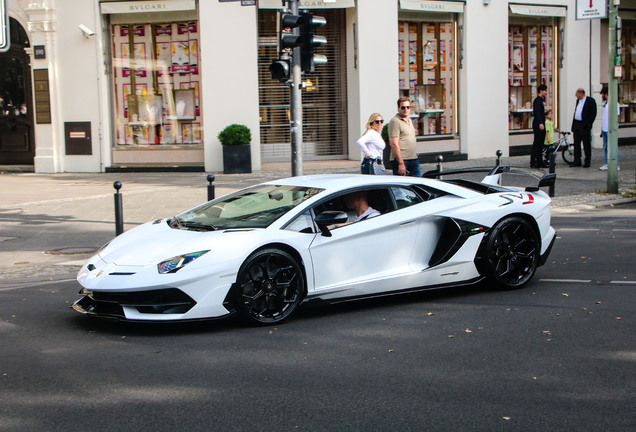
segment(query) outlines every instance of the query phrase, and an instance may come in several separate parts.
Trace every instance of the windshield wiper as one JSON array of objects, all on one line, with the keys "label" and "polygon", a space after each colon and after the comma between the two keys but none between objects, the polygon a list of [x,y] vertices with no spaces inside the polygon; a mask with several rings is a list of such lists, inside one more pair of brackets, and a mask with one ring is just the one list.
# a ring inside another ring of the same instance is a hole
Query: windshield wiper
[{"label": "windshield wiper", "polygon": [[180,221],[179,220],[178,224],[183,227],[188,228],[209,231],[214,231],[218,229],[217,227],[212,224],[203,224],[194,222]]}]

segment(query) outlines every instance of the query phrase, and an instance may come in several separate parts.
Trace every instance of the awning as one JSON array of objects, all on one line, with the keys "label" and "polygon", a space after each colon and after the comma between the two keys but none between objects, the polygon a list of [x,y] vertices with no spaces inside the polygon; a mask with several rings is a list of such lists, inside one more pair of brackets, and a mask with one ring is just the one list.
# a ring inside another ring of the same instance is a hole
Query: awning
[{"label": "awning", "polygon": [[533,5],[511,4],[509,5],[511,13],[519,15],[533,16],[556,17],[566,17],[567,8],[563,6],[553,6]]},{"label": "awning", "polygon": [[170,12],[177,11],[196,10],[196,5],[195,0],[160,0],[156,1],[137,1],[109,2],[101,3],[100,6],[102,14],[121,14],[138,13],[161,12]]},{"label": "awning", "polygon": [[464,9],[464,1],[437,1],[415,0],[400,0],[400,8],[403,10],[410,10],[428,12],[457,13],[463,13]]},{"label": "awning", "polygon": [[[351,8],[355,7],[355,0],[299,0],[298,5],[299,9],[328,9]],[[283,9],[281,0],[259,0],[258,5],[259,9]]]}]

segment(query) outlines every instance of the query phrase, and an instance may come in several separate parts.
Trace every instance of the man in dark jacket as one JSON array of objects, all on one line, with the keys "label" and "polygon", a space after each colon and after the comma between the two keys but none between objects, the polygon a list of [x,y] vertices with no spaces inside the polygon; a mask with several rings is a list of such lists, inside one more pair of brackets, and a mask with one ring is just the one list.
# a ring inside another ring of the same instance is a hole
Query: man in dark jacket
[{"label": "man in dark jacket", "polygon": [[544,101],[547,94],[547,85],[542,84],[537,87],[537,95],[533,102],[533,126],[534,139],[531,152],[531,161],[530,166],[534,168],[543,168],[547,167],[544,162],[542,156],[542,152],[546,134],[545,125],[545,110]]},{"label": "man in dark jacket", "polygon": [[[580,88],[576,91],[577,101],[572,125],[572,129],[574,141],[574,162],[570,166],[577,166],[590,167],[591,157],[591,132],[592,126],[597,114],[597,106],[596,102],[593,98],[586,96],[584,89]],[[583,166],[581,163],[581,141],[583,144],[583,148],[585,155],[585,160]]]}]

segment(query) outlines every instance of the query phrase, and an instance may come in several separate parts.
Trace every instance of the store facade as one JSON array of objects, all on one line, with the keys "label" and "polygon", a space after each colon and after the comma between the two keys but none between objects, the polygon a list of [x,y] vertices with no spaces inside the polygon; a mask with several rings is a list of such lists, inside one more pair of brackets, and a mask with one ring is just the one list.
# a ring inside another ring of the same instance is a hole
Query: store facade
[{"label": "store facade", "polygon": [[[0,164],[33,164],[35,172],[92,172],[141,168],[222,171],[222,150],[217,134],[231,123],[245,124],[252,131],[252,169],[259,170],[262,162],[290,161],[289,112],[289,87],[270,78],[269,63],[277,57],[280,0],[238,1],[164,0],[63,2],[51,0],[8,0],[11,20],[22,29],[22,78],[28,114],[21,119],[0,119],[5,122],[21,120],[27,128],[20,141],[6,137],[0,140]],[[568,130],[575,104],[574,91],[581,86],[600,101],[598,93],[607,79],[607,20],[576,21],[576,0],[491,1],[435,0],[395,0],[376,2],[357,0],[300,0],[300,7],[327,18],[327,25],[317,31],[327,37],[328,44],[320,49],[330,61],[303,77],[303,160],[360,159],[356,143],[371,112],[380,112],[387,121],[396,113],[396,99],[409,95],[415,107],[412,118],[417,131],[417,150],[423,162],[442,154],[449,158],[474,158],[492,156],[500,149],[506,154],[527,154],[532,138],[530,107],[538,84],[548,85],[546,108],[553,109],[558,127]],[[621,111],[620,138],[626,141],[636,136],[636,59],[631,47],[636,45],[636,0],[622,0],[620,13],[623,19],[624,73],[619,92]],[[8,64],[18,55],[1,53],[0,60]],[[32,147],[23,145],[28,134]],[[0,89],[14,87],[0,82]]]},{"label": "store facade", "polygon": [[521,4],[510,4],[508,35],[508,47],[509,123],[511,152],[514,154],[518,146],[524,146],[528,140],[526,135],[532,133],[532,102],[536,95],[538,85],[546,85],[548,90],[545,101],[545,110],[552,110],[555,124],[559,124],[559,85],[560,81],[558,52],[561,48],[559,36],[565,32],[563,18],[567,18],[567,8],[562,6],[547,6],[539,7]]},{"label": "store facade", "polygon": [[[636,0],[622,0],[619,10],[619,15],[621,22],[621,63],[623,74],[618,80],[618,86],[619,118],[618,122],[619,128],[619,143],[632,143],[636,134]],[[606,47],[608,43],[608,20],[603,20],[601,28],[601,46]],[[607,67],[600,69],[600,81],[605,85],[608,81],[609,72]],[[602,51],[601,64],[608,65],[607,51]]]}]

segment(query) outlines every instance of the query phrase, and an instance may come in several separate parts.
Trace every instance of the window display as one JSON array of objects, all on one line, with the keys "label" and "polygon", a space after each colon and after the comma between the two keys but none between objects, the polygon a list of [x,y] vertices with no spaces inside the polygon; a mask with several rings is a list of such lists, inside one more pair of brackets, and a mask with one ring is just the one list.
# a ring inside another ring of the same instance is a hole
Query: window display
[{"label": "window display", "polygon": [[202,137],[198,58],[199,54],[198,21],[176,23],[150,24],[125,24],[112,26],[114,92],[115,96],[116,146],[159,146],[189,144],[202,144]]},{"label": "window display", "polygon": [[444,135],[455,134],[455,116],[454,105],[455,83],[454,46],[454,24],[450,22],[414,22],[400,21],[398,46],[399,54],[399,73],[400,81],[399,85],[401,94],[410,97],[413,102],[411,117],[418,136]]},{"label": "window display", "polygon": [[509,56],[508,72],[509,82],[509,130],[527,130],[532,128],[532,102],[536,94],[536,89],[540,84],[544,84],[549,88],[545,103],[546,109],[554,109],[554,93],[556,76],[554,62],[555,64],[554,36],[556,27],[552,25],[538,25],[518,24],[509,26],[508,50]]},{"label": "window display", "polygon": [[623,67],[623,76],[618,81],[618,100],[620,109],[619,116],[619,124],[623,124],[636,123],[636,27],[632,22],[625,20],[623,26],[621,33],[622,40],[621,40],[623,48],[621,54],[621,64]]}]

